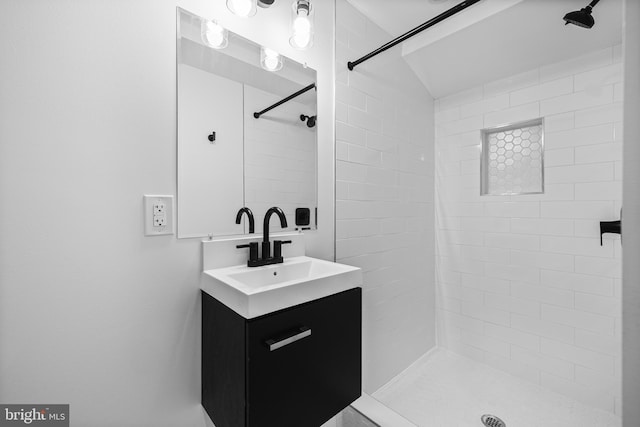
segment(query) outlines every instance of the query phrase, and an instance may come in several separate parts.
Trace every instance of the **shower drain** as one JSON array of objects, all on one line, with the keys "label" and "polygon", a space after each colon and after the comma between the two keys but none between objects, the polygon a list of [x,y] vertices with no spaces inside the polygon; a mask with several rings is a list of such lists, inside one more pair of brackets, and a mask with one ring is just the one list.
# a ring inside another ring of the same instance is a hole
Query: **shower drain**
[{"label": "shower drain", "polygon": [[483,421],[484,426],[489,427],[506,427],[506,426],[505,422],[501,420],[501,419],[494,415],[493,415],[486,414],[481,417],[482,423]]}]

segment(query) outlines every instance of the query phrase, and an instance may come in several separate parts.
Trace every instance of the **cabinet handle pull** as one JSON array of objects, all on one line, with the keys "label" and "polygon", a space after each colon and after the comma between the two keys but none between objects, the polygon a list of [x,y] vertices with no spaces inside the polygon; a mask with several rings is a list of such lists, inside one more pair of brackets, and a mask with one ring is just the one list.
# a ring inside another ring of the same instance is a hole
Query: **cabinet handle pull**
[{"label": "cabinet handle pull", "polygon": [[311,328],[304,326],[295,329],[283,336],[266,340],[266,343],[270,351],[273,351],[280,348],[302,339],[311,335]]}]

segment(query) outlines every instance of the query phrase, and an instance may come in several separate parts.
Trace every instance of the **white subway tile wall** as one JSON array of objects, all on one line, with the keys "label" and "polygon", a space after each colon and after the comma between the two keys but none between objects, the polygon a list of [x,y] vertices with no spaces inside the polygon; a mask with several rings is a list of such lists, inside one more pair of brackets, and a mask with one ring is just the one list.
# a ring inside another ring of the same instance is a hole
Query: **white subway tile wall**
[{"label": "white subway tile wall", "polygon": [[[546,66],[435,101],[436,141],[436,261],[438,341],[440,345],[599,408],[620,414],[621,388],[620,367],[621,329],[621,303],[619,285],[621,275],[620,240],[618,236],[604,235],[604,246],[600,247],[599,220],[617,220],[622,201],[621,184],[622,143],[620,133],[622,117],[620,46],[615,46],[563,62]],[[545,194],[514,196],[480,196],[480,132],[482,128],[540,117],[545,118]]]},{"label": "white subway tile wall", "polygon": [[[278,107],[259,119],[253,118],[253,112],[257,109],[264,108],[283,98],[253,87],[245,85],[244,90],[245,96],[244,111],[245,133],[244,137],[245,151],[244,168],[245,184],[245,203],[253,212],[255,219],[255,232],[259,234],[263,231],[264,215],[270,207],[277,206],[284,210],[289,226],[284,230],[292,230],[296,229],[295,218],[296,208],[308,208],[310,212],[310,226],[315,229],[315,209],[317,205],[316,160],[317,147],[316,136],[317,128],[309,128],[299,118],[301,114],[316,115],[315,105],[306,104],[293,100]],[[281,231],[279,221],[272,219],[271,231]]]},{"label": "white subway tile wall", "polygon": [[[364,270],[363,303],[363,387],[366,392],[372,393],[406,368],[435,345],[435,303],[434,182],[433,99],[400,56],[400,49],[393,49],[360,65],[353,71],[348,71],[346,63],[362,56],[392,38],[344,0],[338,0],[336,8],[336,260],[340,262],[360,267]],[[485,108],[501,108],[502,104],[489,101]],[[476,116],[469,129],[478,125]],[[450,298],[459,308],[460,302],[455,298]]]}]

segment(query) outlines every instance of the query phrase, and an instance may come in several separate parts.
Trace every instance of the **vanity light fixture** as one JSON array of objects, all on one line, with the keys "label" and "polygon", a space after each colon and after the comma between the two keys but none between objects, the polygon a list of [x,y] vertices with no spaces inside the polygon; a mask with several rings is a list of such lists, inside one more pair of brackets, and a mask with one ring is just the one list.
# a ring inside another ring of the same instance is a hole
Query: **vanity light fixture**
[{"label": "vanity light fixture", "polygon": [[243,17],[250,17],[255,15],[257,10],[257,0],[227,0],[226,4],[228,9],[233,13],[238,16]]},{"label": "vanity light fixture", "polygon": [[201,33],[202,41],[208,46],[215,49],[222,49],[228,46],[228,30],[220,25],[215,21],[203,20],[201,26]]},{"label": "vanity light fixture", "polygon": [[310,0],[295,0],[292,6],[292,12],[290,45],[297,49],[306,49],[312,46],[313,42],[314,26],[314,15],[312,6]]},{"label": "vanity light fixture", "polygon": [[271,49],[265,47],[261,47],[261,56],[260,61],[262,68],[268,71],[273,72],[281,70],[283,67],[283,61],[282,56],[275,51]]}]

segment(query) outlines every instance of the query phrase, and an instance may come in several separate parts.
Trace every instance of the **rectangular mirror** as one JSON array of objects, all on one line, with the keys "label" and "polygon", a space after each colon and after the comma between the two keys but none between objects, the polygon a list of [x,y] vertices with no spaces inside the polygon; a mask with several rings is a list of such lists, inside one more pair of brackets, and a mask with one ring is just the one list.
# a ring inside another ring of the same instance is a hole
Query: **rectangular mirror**
[{"label": "rectangular mirror", "polygon": [[177,229],[179,238],[237,235],[249,232],[247,217],[243,215],[242,224],[235,225],[237,211],[245,205],[253,212],[255,219],[255,233],[261,233],[264,214],[272,205],[284,209],[288,222],[288,230],[316,228],[317,207],[316,71],[248,40],[196,15],[178,8],[177,19],[177,185]]}]

